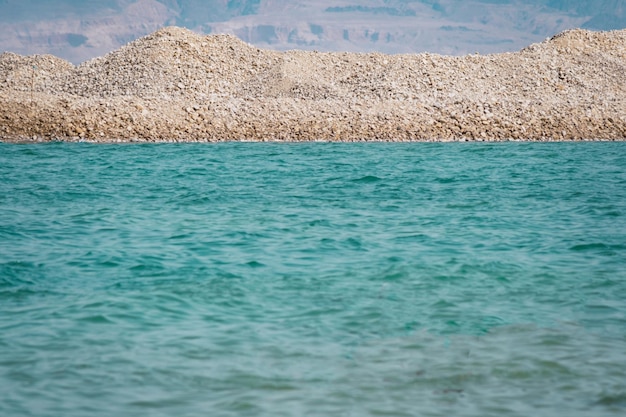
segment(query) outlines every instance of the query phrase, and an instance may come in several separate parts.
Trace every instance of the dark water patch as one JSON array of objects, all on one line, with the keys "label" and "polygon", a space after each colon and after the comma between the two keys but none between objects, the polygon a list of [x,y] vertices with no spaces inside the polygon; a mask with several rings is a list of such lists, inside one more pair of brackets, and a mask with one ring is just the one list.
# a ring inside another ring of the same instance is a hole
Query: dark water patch
[{"label": "dark water patch", "polygon": [[435,179],[436,182],[442,184],[449,184],[454,183],[458,181],[457,178],[453,177],[440,177]]},{"label": "dark water patch", "polygon": [[382,179],[382,178],[372,175],[368,175],[366,176],[352,180],[352,182],[357,183],[365,183],[363,184],[375,183],[383,180]]},{"label": "dark water patch", "polygon": [[596,401],[595,405],[606,406],[616,411],[621,411],[626,410],[626,391],[621,393],[611,394],[604,394]]},{"label": "dark water patch", "polygon": [[113,321],[103,315],[92,315],[83,317],[77,319],[78,322],[83,322],[87,324],[92,324],[96,325],[103,324],[113,324]]},{"label": "dark water patch", "polygon": [[626,254],[626,245],[620,244],[610,245],[612,244],[598,243],[588,243],[584,244],[578,244],[571,247],[570,250],[577,252],[581,252],[596,251],[608,254]]}]

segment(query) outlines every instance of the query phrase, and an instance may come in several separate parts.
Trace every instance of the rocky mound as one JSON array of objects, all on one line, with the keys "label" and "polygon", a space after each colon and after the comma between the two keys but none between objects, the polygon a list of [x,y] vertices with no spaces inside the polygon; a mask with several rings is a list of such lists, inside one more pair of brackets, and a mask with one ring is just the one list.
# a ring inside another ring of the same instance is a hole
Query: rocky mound
[{"label": "rocky mound", "polygon": [[454,57],[429,54],[395,55],[261,50],[228,35],[202,36],[181,28],[164,28],[105,56],[76,66],[52,56],[24,57],[9,53],[0,55],[0,137],[4,140],[166,140],[189,141],[245,140],[523,140],[626,139],[626,30],[610,32],[568,31],[516,53]]},{"label": "rocky mound", "polygon": [[30,92],[34,91],[39,92],[54,91],[58,86],[58,80],[60,77],[71,76],[75,67],[70,63],[59,58],[50,55],[30,56],[22,56],[12,53],[3,53],[0,57],[0,91],[17,91]]},{"label": "rocky mound", "polygon": [[184,29],[176,28],[166,28],[129,44],[101,58],[97,58],[78,66],[74,72],[60,81],[59,88],[62,92],[87,97],[131,96],[145,98],[156,98],[169,99],[187,97],[202,97],[212,93],[223,92],[232,90],[232,83],[247,79],[257,71],[266,71],[268,58],[276,53],[259,50],[230,35],[221,35],[204,37]]}]

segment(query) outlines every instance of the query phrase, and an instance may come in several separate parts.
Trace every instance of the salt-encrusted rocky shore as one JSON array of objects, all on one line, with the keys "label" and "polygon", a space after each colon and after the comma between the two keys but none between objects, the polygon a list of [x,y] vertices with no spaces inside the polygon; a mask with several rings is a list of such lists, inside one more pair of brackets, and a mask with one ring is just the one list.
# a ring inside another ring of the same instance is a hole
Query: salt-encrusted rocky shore
[{"label": "salt-encrusted rocky shore", "polygon": [[201,36],[184,29],[167,27],[104,56],[76,66],[53,56],[21,56],[9,53],[0,54],[0,141],[213,141],[236,140],[265,141],[299,141],[322,140],[336,141],[563,140],[599,139],[626,140],[626,30],[608,32],[568,31],[515,53],[456,57],[427,54],[397,55],[260,50],[228,35]]}]

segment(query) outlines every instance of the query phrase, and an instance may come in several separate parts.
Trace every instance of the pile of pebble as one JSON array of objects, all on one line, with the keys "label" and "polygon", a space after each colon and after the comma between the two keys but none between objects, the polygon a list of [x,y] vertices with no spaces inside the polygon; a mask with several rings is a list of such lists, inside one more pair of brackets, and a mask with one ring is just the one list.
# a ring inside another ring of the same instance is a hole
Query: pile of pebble
[{"label": "pile of pebble", "polygon": [[607,32],[572,30],[514,53],[455,57],[430,54],[408,54],[398,55],[261,50],[229,35],[202,36],[181,28],[167,27],[103,56],[76,66],[54,56],[21,56],[10,53],[0,54],[0,141],[218,141],[237,140],[260,141],[320,141],[587,140],[626,140],[626,30]]}]

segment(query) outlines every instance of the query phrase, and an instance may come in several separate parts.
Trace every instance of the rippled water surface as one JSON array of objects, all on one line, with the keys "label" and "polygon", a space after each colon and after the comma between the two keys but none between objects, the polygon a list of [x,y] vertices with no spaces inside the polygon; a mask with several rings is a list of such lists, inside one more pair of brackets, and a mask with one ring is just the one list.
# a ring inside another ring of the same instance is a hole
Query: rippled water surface
[{"label": "rippled water surface", "polygon": [[176,145],[0,144],[0,416],[201,416],[626,416],[626,143],[384,144],[232,144]]}]

